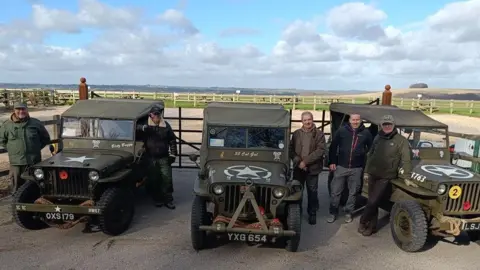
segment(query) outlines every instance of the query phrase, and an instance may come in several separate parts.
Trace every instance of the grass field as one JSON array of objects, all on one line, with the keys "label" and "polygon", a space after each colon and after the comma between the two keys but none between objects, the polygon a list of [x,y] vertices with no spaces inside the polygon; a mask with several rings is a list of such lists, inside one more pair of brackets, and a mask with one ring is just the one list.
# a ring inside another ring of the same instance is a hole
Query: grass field
[{"label": "grass field", "polygon": [[[364,104],[382,96],[382,92],[376,92],[354,95],[338,95],[311,93],[293,96],[279,95],[254,95],[232,94],[198,93],[177,93],[155,92],[113,91],[101,91],[94,91],[98,95],[103,98],[127,98],[162,99],[165,101],[167,107],[202,108],[209,102],[215,101],[220,102],[274,103],[283,104],[287,109],[308,110],[328,110],[329,104],[333,102],[342,102],[349,103]],[[394,93],[392,104],[404,109],[421,110],[428,114],[432,113],[439,114],[456,114],[469,116],[480,117],[480,101],[444,99],[421,99],[408,97],[423,94],[430,96],[435,95],[439,97],[445,97],[445,95],[470,93],[472,95],[477,95],[480,91],[476,90],[460,89],[395,89],[391,91]],[[72,105],[78,98],[78,90],[57,90],[52,94],[48,94],[45,96],[36,94],[37,99],[44,99],[53,97],[56,101],[56,104],[61,104]],[[18,90],[11,90],[14,96],[18,96]]]}]

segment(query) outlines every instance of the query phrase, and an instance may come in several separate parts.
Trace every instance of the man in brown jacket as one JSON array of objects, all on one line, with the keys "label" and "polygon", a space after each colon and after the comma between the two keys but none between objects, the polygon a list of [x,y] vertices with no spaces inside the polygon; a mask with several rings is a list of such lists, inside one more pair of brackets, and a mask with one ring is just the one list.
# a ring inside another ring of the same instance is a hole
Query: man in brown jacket
[{"label": "man in brown jacket", "polygon": [[293,178],[299,181],[306,186],[308,203],[307,211],[309,215],[309,224],[313,225],[316,224],[316,212],[319,206],[318,197],[318,177],[323,169],[323,161],[326,148],[326,143],[324,133],[316,128],[315,124],[313,122],[313,114],[307,111],[302,113],[301,117],[302,123],[302,128],[298,129],[293,133],[289,148],[294,167]]}]

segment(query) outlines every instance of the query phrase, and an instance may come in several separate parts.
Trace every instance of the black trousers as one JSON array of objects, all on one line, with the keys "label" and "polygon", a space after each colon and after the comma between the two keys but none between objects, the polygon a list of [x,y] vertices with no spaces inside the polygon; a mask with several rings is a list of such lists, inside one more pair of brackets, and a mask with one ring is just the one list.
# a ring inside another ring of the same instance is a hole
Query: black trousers
[{"label": "black trousers", "polygon": [[382,200],[386,199],[390,194],[390,189],[391,185],[389,179],[383,179],[378,177],[370,176],[368,180],[368,201],[366,206],[360,219],[360,226],[364,226],[370,229],[375,230],[378,222],[378,209]]},{"label": "black trousers", "polygon": [[307,211],[309,215],[315,215],[319,207],[318,192],[318,174],[311,174],[307,171],[302,170],[297,168],[295,168],[293,173],[294,179],[300,181],[304,187],[304,191],[306,188],[307,194]]}]

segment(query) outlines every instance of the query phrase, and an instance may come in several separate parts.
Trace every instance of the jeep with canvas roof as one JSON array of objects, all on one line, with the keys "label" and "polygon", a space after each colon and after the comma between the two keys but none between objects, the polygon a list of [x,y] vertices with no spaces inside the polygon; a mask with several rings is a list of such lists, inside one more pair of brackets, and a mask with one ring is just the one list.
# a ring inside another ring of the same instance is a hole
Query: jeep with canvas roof
[{"label": "jeep with canvas roof", "polygon": [[[348,121],[348,116],[352,113],[357,113],[368,123],[364,125],[376,136],[383,115],[392,115],[399,133],[407,138],[411,146],[412,168],[410,179],[403,180],[399,178],[391,181],[391,194],[381,207],[390,212],[390,226],[393,239],[397,246],[407,252],[415,252],[421,250],[425,245],[430,234],[442,237],[457,236],[462,232],[466,232],[472,240],[477,240],[480,232],[480,175],[451,164],[448,125],[435,120],[420,111],[405,110],[395,106],[377,105],[364,105],[340,103],[332,103],[330,107],[330,111],[332,135],[342,125]],[[361,195],[368,198],[368,182],[364,182]]]},{"label": "jeep with canvas roof", "polygon": [[281,105],[273,104],[219,103],[209,103],[204,110],[204,120],[200,154],[190,154],[190,159],[198,164],[200,170],[194,185],[194,199],[191,212],[191,237],[192,245],[195,250],[204,249],[209,241],[208,236],[223,236],[230,241],[241,241],[251,243],[274,243],[283,245],[287,251],[296,252],[300,241],[301,219],[302,186],[300,182],[291,178],[289,150],[290,136],[290,113]]},{"label": "jeep with canvas roof", "polygon": [[92,99],[78,101],[61,115],[61,133],[58,139],[63,146],[56,154],[51,150],[54,155],[30,167],[22,176],[26,181],[14,195],[12,205],[14,219],[19,226],[31,230],[37,230],[52,226],[62,228],[70,228],[81,222],[92,220],[107,235],[118,235],[127,230],[134,216],[134,191],[141,183],[145,173],[142,167],[143,144],[142,133],[136,130],[137,122],[146,123],[151,106],[165,107],[163,101],[112,99]]}]

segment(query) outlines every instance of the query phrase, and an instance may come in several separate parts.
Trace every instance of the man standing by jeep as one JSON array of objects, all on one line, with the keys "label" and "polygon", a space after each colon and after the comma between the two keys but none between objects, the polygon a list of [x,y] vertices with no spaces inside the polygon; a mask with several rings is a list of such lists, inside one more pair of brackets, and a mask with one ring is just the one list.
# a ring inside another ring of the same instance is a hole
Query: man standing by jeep
[{"label": "man standing by jeep", "polygon": [[411,149],[408,140],[397,132],[394,119],[392,115],[383,115],[381,122],[381,129],[375,138],[371,149],[368,153],[364,176],[364,181],[368,182],[368,201],[365,209],[361,217],[358,232],[365,236],[369,236],[375,232],[378,220],[378,208],[383,199],[390,195],[389,189],[391,180],[399,178],[406,179],[411,175],[412,166],[411,161]]},{"label": "man standing by jeep", "polygon": [[327,220],[330,224],[336,220],[339,210],[338,210],[341,198],[346,184],[349,190],[348,199],[345,206],[345,222],[348,223],[352,222],[352,213],[355,207],[356,201],[361,185],[363,168],[365,164],[366,154],[370,149],[372,142],[372,137],[370,133],[365,127],[362,122],[359,114],[350,114],[349,119],[349,123],[338,130],[332,140],[329,151],[329,167],[330,171],[334,172],[334,177],[331,183],[330,206],[330,215]]},{"label": "man standing by jeep", "polygon": [[18,190],[18,189],[24,182],[20,175],[30,166],[41,161],[41,151],[45,146],[51,142],[50,136],[43,123],[37,119],[29,116],[27,105],[23,103],[16,103],[14,106],[14,110],[9,119],[3,122],[0,128],[1,146],[7,150],[9,159],[10,167],[11,187],[12,193]]},{"label": "man standing by jeep", "polygon": [[172,169],[171,165],[175,160],[177,155],[177,148],[176,137],[169,123],[166,122],[163,117],[164,108],[153,106],[150,111],[147,125],[138,127],[145,133],[144,143],[147,166],[147,180],[146,187],[153,199],[157,207],[165,206],[170,209],[175,209],[172,193],[173,193]]},{"label": "man standing by jeep", "polygon": [[293,172],[293,178],[299,181],[306,186],[308,203],[307,211],[309,215],[309,224],[313,225],[316,224],[316,212],[319,208],[318,195],[318,177],[323,169],[323,161],[325,152],[326,144],[324,133],[316,128],[315,124],[313,122],[313,114],[307,111],[302,113],[301,118],[303,126],[293,133],[289,148],[290,156],[293,160],[294,171]]}]

